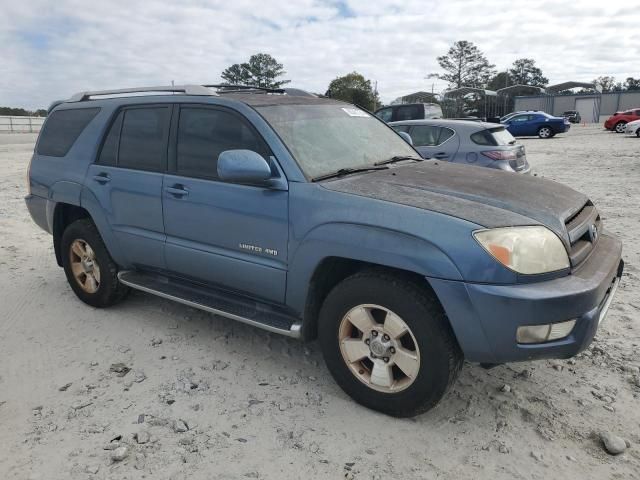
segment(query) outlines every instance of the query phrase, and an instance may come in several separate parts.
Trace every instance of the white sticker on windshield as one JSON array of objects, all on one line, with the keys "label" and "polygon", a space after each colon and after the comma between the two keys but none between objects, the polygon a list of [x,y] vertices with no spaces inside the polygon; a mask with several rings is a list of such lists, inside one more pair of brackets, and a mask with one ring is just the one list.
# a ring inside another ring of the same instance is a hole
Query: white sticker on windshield
[{"label": "white sticker on windshield", "polygon": [[369,114],[364,111],[357,108],[349,107],[343,107],[342,110],[350,116],[355,117],[369,117]]}]

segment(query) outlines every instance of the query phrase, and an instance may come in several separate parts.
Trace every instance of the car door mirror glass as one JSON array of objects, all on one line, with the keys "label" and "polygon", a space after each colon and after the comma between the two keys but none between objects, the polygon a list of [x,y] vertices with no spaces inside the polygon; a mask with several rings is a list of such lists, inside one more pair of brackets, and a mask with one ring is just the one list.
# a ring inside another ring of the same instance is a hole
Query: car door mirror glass
[{"label": "car door mirror glass", "polygon": [[402,132],[397,132],[409,145],[413,145],[413,141],[411,136],[406,132],[404,132],[400,131]]},{"label": "car door mirror glass", "polygon": [[272,177],[272,172],[268,162],[259,154],[253,151],[240,149],[236,150],[229,150],[221,152],[218,158],[217,166],[218,176],[223,181],[238,183],[263,183]]}]

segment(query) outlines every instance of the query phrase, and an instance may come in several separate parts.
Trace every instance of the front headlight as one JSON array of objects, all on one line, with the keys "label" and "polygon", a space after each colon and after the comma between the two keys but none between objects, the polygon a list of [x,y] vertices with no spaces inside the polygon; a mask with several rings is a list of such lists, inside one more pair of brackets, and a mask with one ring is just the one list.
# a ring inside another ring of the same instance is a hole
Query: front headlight
[{"label": "front headlight", "polygon": [[564,269],[570,266],[568,255],[562,242],[554,233],[544,226],[524,226],[522,227],[508,227],[474,231],[473,235],[480,245],[500,263],[510,269],[522,274],[540,274]]}]

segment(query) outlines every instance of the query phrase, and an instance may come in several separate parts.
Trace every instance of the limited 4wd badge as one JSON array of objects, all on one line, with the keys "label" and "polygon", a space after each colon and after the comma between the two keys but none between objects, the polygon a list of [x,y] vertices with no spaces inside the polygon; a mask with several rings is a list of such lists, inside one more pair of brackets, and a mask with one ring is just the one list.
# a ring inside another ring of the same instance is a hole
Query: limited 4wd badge
[{"label": "limited 4wd badge", "polygon": [[275,249],[268,248],[264,248],[259,246],[243,243],[239,243],[239,248],[245,250],[251,251],[257,253],[263,253],[274,256],[278,256],[278,251]]},{"label": "limited 4wd badge", "polygon": [[357,108],[349,107],[343,107],[342,110],[350,116],[355,117],[364,117],[366,118],[370,116],[369,114],[364,111]]}]

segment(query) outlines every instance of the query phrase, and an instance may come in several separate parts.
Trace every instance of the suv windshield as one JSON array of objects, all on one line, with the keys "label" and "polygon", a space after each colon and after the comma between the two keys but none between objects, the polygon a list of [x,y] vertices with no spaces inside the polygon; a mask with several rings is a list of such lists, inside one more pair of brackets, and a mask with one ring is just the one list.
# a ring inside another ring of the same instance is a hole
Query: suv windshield
[{"label": "suv windshield", "polygon": [[370,114],[356,107],[346,104],[332,104],[316,105],[283,105],[259,107],[259,111],[272,126],[287,146],[306,175],[313,178],[343,169],[367,167],[396,156],[420,157],[407,143],[390,128]]}]

